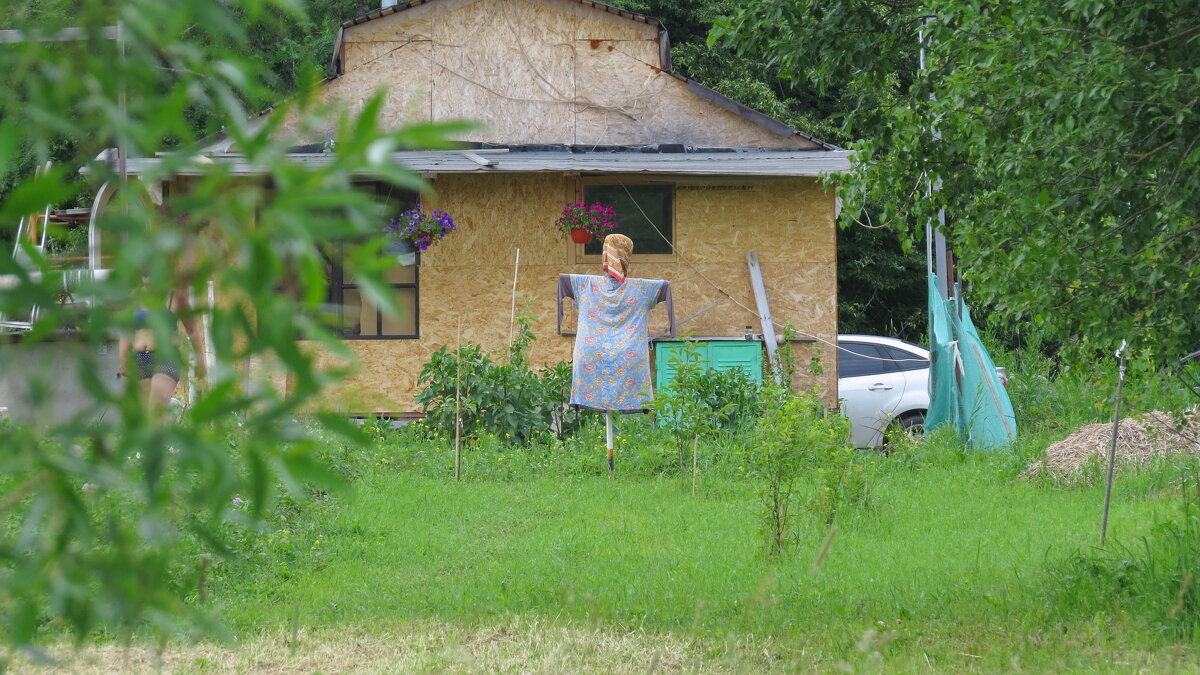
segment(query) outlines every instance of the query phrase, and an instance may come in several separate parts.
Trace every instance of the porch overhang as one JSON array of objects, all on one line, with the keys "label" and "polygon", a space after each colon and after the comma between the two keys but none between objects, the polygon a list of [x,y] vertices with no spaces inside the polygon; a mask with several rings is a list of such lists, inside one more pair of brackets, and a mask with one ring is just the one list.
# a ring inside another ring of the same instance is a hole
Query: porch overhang
[{"label": "porch overhang", "polygon": [[[850,151],[736,148],[646,147],[603,148],[582,150],[576,147],[546,149],[478,148],[454,150],[396,152],[391,155],[394,162],[420,174],[499,174],[554,173],[701,176],[788,177],[821,177],[851,170]],[[126,159],[126,171],[130,176],[202,175],[218,167],[232,175],[254,176],[267,174],[267,167],[249,161],[240,153],[204,155],[202,161],[182,164],[168,155]],[[335,161],[334,152],[298,152],[287,155],[290,161],[317,168]],[[115,159],[107,159],[109,165],[115,170]],[[85,167],[82,173],[92,173],[93,169]]]}]

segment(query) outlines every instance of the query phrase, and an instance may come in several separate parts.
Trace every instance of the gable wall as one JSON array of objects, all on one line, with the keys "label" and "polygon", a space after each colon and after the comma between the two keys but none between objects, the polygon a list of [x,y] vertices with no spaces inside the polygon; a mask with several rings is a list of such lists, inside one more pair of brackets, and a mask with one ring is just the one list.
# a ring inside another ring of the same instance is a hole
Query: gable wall
[{"label": "gable wall", "polygon": [[610,144],[678,143],[690,145],[732,147],[817,147],[810,142],[794,136],[780,136],[688,91],[686,83],[662,71],[657,28],[568,0],[438,0],[344,29],[343,75],[323,87],[324,99],[358,107],[381,86],[388,88],[383,123],[392,127],[419,120],[476,119],[484,128],[461,135],[460,140],[501,143]]}]

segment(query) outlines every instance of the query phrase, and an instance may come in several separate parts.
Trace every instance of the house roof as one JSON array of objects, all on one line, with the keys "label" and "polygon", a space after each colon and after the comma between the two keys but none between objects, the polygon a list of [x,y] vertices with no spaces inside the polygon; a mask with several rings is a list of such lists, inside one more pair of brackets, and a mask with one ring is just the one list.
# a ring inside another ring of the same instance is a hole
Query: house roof
[{"label": "house roof", "polygon": [[[623,9],[610,5],[592,0],[575,0],[580,4],[599,9],[619,16],[651,25],[664,29],[660,21],[655,17],[637,12]],[[434,1],[435,0],[410,0],[406,2],[399,2],[393,6],[379,9],[347,21],[343,22],[342,27],[346,28],[391,14]]]},{"label": "house roof", "polygon": [[[582,148],[578,146],[512,146],[452,150],[395,152],[394,161],[417,173],[485,174],[557,173],[670,175],[681,176],[816,177],[850,170],[850,152],[841,150],[698,148],[679,146],[606,146]],[[266,167],[249,162],[241,154],[214,154],[207,158],[234,175],[261,175],[267,172]],[[126,165],[129,175],[158,174],[166,158],[162,155],[152,158],[129,158]],[[289,160],[314,167],[332,163],[336,155],[329,152],[298,152],[287,155]],[[175,168],[178,175],[201,175],[209,169],[207,162]],[[82,172],[92,172],[86,166]]]}]

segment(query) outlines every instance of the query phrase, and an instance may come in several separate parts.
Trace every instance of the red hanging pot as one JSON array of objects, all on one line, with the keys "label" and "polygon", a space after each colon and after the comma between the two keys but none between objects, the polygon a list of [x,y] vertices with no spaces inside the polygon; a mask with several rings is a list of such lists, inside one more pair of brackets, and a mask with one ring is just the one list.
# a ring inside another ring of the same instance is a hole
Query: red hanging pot
[{"label": "red hanging pot", "polygon": [[572,228],[570,231],[571,240],[575,243],[580,244],[589,244],[593,239],[593,235],[587,230],[583,228]]}]

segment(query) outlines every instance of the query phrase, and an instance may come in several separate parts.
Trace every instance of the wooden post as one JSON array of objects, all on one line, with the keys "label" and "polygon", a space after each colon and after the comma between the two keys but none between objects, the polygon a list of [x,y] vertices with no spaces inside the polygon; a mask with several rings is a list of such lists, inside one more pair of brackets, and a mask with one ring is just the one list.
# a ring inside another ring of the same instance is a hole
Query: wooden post
[{"label": "wooden post", "polygon": [[749,268],[753,290],[759,315],[763,338],[772,372],[777,384],[781,384],[781,374],[775,366],[776,337],[774,330],[774,323],[770,312],[758,258],[757,253],[752,251],[746,254],[746,258]]},{"label": "wooden post", "polygon": [[519,246],[516,250],[516,258],[514,268],[514,277],[512,286],[510,320],[509,347],[513,345],[513,334],[515,322],[515,309],[517,288],[520,256]]},{"label": "wooden post", "polygon": [[698,472],[697,449],[698,451],[698,435],[695,435],[693,441],[692,457],[693,461],[692,472],[692,497],[696,497]]}]

